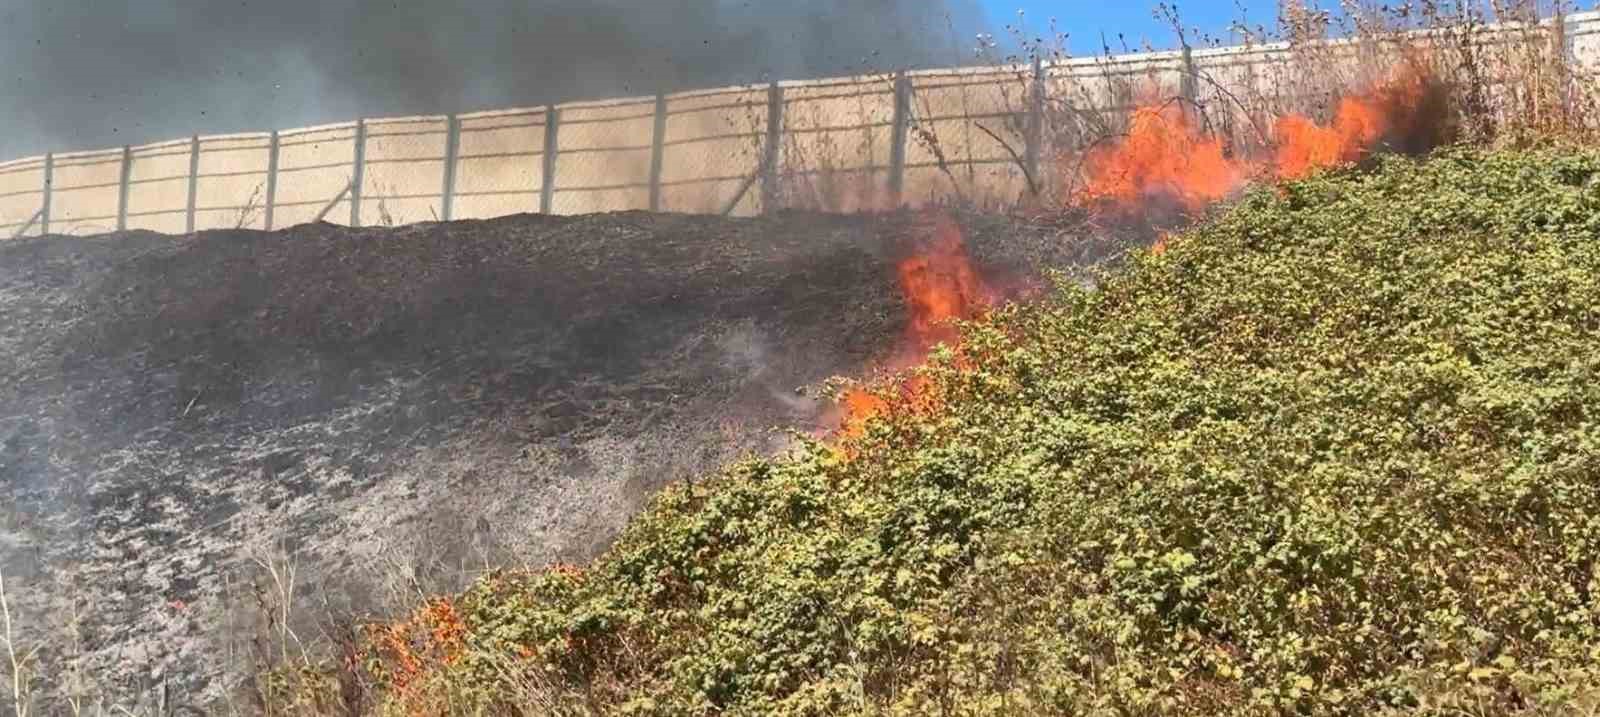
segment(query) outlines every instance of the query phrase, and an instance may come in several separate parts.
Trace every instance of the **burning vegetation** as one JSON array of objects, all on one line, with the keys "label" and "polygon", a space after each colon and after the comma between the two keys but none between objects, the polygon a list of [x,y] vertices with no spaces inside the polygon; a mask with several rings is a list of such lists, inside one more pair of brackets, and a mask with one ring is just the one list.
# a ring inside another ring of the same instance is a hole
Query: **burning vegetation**
[{"label": "burning vegetation", "polygon": [[[1275,143],[1266,154],[1237,156],[1223,139],[1205,134],[1184,105],[1174,102],[1148,104],[1134,110],[1126,134],[1114,141],[1090,148],[1080,158],[1085,185],[1066,199],[1069,205],[1114,215],[1143,215],[1174,204],[1181,215],[1190,216],[1240,192],[1250,182],[1300,179],[1320,169],[1358,162],[1384,149],[1412,154],[1441,145],[1451,132],[1442,109],[1441,84],[1413,63],[1372,88],[1339,98],[1326,124],[1300,114],[1281,115],[1273,124]],[[908,316],[903,336],[884,368],[897,373],[922,363],[937,343],[960,348],[955,321],[976,319],[993,304],[996,294],[975,271],[965,250],[960,226],[945,214],[930,211],[915,229],[919,238],[910,255],[898,262],[897,276]],[[884,386],[848,388],[841,396],[841,434],[846,439],[860,438],[867,422],[900,406],[927,410],[926,381],[917,375]],[[1165,252],[1169,233],[1157,230],[1153,235],[1153,251]]]},{"label": "burning vegetation", "polygon": [[[907,309],[907,321],[902,335],[885,368],[892,371],[900,371],[921,364],[938,343],[954,344],[958,339],[955,321],[975,319],[995,300],[995,292],[980,278],[967,252],[961,228],[953,218],[940,211],[925,216],[917,225],[912,252],[896,264],[896,278]],[[842,394],[842,431],[846,437],[859,437],[866,421],[881,415],[895,405],[921,405],[923,380],[914,376],[895,387],[851,387]],[[885,391],[896,398],[892,401],[883,395]]]},{"label": "burning vegetation", "polygon": [[1069,200],[1110,205],[1133,212],[1154,197],[1162,196],[1175,201],[1186,210],[1195,211],[1234,193],[1248,178],[1247,168],[1228,156],[1220,139],[1204,136],[1193,126],[1189,113],[1178,104],[1139,107],[1134,111],[1126,136],[1108,146],[1091,149],[1083,160],[1086,184],[1080,195]]},{"label": "burning vegetation", "polygon": [[1148,105],[1135,109],[1126,134],[1105,145],[1092,148],[1082,159],[1084,185],[1066,200],[1127,213],[1144,212],[1152,202],[1173,202],[1189,215],[1236,193],[1252,180],[1297,179],[1319,169],[1357,162],[1382,149],[1412,154],[1441,146],[1452,133],[1440,99],[1445,88],[1425,71],[1409,65],[1392,77],[1370,89],[1338,98],[1330,120],[1322,124],[1300,113],[1276,117],[1270,151],[1255,156],[1236,154],[1222,138],[1210,136],[1197,127],[1188,106],[1175,102]]}]

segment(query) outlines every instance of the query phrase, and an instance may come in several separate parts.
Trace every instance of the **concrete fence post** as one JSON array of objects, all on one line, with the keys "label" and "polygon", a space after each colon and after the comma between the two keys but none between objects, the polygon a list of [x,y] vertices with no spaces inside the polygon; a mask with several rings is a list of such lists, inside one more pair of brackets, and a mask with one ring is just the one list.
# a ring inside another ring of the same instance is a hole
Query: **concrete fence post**
[{"label": "concrete fence post", "polygon": [[453,200],[455,192],[456,178],[456,168],[459,151],[459,119],[455,114],[448,115],[445,160],[442,193],[442,217],[444,221],[451,221],[453,217]]},{"label": "concrete fence post", "polygon": [[891,197],[896,206],[900,205],[903,195],[906,143],[911,120],[911,97],[913,88],[910,80],[903,72],[896,75],[894,82],[893,122],[891,132],[889,187]]},{"label": "concrete fence post", "polygon": [[1030,83],[1029,112],[1026,129],[1025,170],[1030,190],[1036,194],[1039,190],[1038,182],[1040,158],[1042,153],[1045,97],[1045,87],[1043,63],[1040,57],[1034,56],[1032,66],[1032,75]]},{"label": "concrete fence post", "polygon": [[660,212],[662,191],[661,180],[663,168],[665,132],[667,121],[667,102],[664,94],[658,92],[655,99],[653,136],[650,175],[649,208],[651,212]]},{"label": "concrete fence post", "polygon": [[129,207],[129,196],[132,161],[131,146],[124,145],[122,152],[122,157],[120,171],[117,222],[117,232],[126,231]]},{"label": "concrete fence post", "polygon": [[351,184],[349,188],[350,214],[349,225],[353,227],[361,227],[361,204],[364,179],[365,149],[367,134],[365,119],[357,119],[355,131]]},{"label": "concrete fence post", "polygon": [[42,236],[50,234],[50,227],[52,204],[52,193],[54,162],[53,153],[47,153],[45,157],[44,172],[42,188],[43,194],[41,208],[38,213]]},{"label": "concrete fence post", "polygon": [[273,229],[280,147],[280,139],[279,132],[275,130],[270,134],[264,212],[264,229],[269,232]]},{"label": "concrete fence post", "polygon": [[544,149],[542,159],[542,178],[540,202],[540,213],[551,214],[553,209],[553,196],[555,187],[559,146],[558,136],[560,121],[560,109],[552,105],[547,107],[545,118]]},{"label": "concrete fence post", "polygon": [[1181,62],[1180,93],[1186,104],[1185,111],[1194,111],[1198,99],[1197,76],[1191,47],[1184,41],[1181,51]]},{"label": "concrete fence post", "polygon": [[1570,39],[1568,35],[1565,0],[1556,0],[1553,22],[1553,48],[1557,61],[1556,87],[1563,122],[1572,116],[1571,69],[1574,64]]},{"label": "concrete fence post", "polygon": [[769,84],[768,93],[767,122],[764,149],[761,158],[760,174],[762,178],[762,213],[769,213],[777,210],[780,200],[779,172],[784,110],[784,94],[783,87],[775,81]]},{"label": "concrete fence post", "polygon": [[200,146],[198,136],[194,134],[191,138],[186,213],[186,233],[194,233],[196,224],[196,211]]}]

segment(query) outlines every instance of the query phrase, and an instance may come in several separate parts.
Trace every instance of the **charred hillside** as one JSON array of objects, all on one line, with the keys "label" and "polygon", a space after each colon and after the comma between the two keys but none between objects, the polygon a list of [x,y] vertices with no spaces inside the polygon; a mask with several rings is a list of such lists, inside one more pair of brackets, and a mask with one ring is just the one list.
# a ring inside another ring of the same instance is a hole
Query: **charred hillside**
[{"label": "charred hillside", "polygon": [[[297,559],[303,585],[354,612],[384,603],[385,598],[454,587],[476,565],[584,559],[596,553],[653,490],[748,452],[777,452],[789,438],[773,427],[817,428],[828,408],[807,388],[833,375],[863,372],[894,346],[907,310],[893,279],[895,258],[915,249],[917,223],[903,216],[853,217],[798,214],[746,220],[624,213],[581,217],[522,217],[362,230],[314,224],[278,232],[215,231],[182,238],[135,232],[91,238],[53,237],[0,244],[0,492],[0,564],[31,627],[46,633],[78,604],[90,666],[124,683],[189,682],[223,668],[207,655],[236,618],[240,575],[275,556]],[[1014,284],[1024,267],[1070,259],[1063,243],[1019,241],[1032,230],[1000,219],[967,219],[968,242],[980,270]]]}]

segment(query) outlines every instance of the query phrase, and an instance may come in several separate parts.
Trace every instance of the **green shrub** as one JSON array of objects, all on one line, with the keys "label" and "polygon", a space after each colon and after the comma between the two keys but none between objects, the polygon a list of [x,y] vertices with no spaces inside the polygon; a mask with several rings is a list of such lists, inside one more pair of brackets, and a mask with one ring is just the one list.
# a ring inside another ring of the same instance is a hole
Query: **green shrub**
[{"label": "green shrub", "polygon": [[1370,171],[1333,173],[1256,191],[1157,254],[1141,254],[1091,291],[1064,284],[1044,303],[1010,308],[967,330],[960,351],[941,351],[924,371],[933,411],[901,410],[873,423],[845,452],[815,443],[800,457],[737,464],[717,480],[665,490],[607,554],[582,572],[494,576],[458,600],[468,655],[446,672],[490,709],[667,713],[1364,714],[1387,709],[1458,714],[1600,709],[1600,383],[1600,155],[1451,150],[1426,161],[1386,159]]}]

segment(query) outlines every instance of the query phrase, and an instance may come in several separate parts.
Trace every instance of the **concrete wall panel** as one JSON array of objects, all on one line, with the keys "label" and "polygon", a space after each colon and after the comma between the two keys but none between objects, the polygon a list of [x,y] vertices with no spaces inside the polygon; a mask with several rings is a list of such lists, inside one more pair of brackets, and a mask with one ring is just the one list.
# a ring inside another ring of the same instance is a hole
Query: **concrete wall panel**
[{"label": "concrete wall panel", "polygon": [[[196,207],[195,226],[196,231],[239,228],[252,229],[261,229],[264,222],[264,212],[262,207],[242,207],[214,208],[209,209]],[[186,222],[186,218],[180,216],[178,220]]]},{"label": "concrete wall panel", "polygon": [[387,197],[379,199],[362,199],[363,226],[400,226],[421,222],[438,221],[442,216],[441,196],[436,196],[407,198]]},{"label": "concrete wall panel", "polygon": [[[745,178],[736,180],[697,181],[674,185],[665,185],[662,189],[662,211],[698,214],[714,214],[722,212],[746,183]],[[760,186],[758,182],[750,185],[735,204],[731,216],[752,216],[760,212]]]},{"label": "concrete wall panel", "polygon": [[[277,199],[274,210],[276,226],[285,226],[310,221],[349,184],[353,176],[355,122],[340,125],[280,132],[279,177],[277,183]],[[326,214],[325,221],[335,224],[349,224],[349,204],[346,198],[341,200]]]},{"label": "concrete wall panel", "polygon": [[[36,157],[0,164],[0,241],[13,238],[39,210],[43,203],[44,157]],[[30,236],[39,234],[39,227],[33,226],[24,234]]]},{"label": "concrete wall panel", "polygon": [[224,228],[264,228],[267,177],[270,149],[270,135],[266,133],[201,138],[196,189],[196,216],[195,226],[197,230]]},{"label": "concrete wall panel", "polygon": [[[317,203],[302,203],[287,206],[281,205],[275,207],[274,214],[274,227],[286,227],[313,222],[317,214],[322,209],[322,205]],[[348,223],[349,204],[347,200],[343,200],[334,205],[323,220],[329,223],[344,225]]]},{"label": "concrete wall panel", "polygon": [[780,164],[783,175],[782,201],[789,206],[835,211],[851,211],[862,208],[881,208],[889,205],[888,168],[891,162],[895,96],[892,78],[877,77],[858,80],[836,80],[784,85],[784,133]]},{"label": "concrete wall panel", "polygon": [[559,214],[567,214],[649,208],[649,173],[654,122],[654,102],[652,98],[600,103],[582,103],[562,106],[557,136],[559,151],[552,211]]},{"label": "concrete wall panel", "polygon": [[599,213],[642,209],[648,206],[648,194],[647,189],[623,187],[609,188],[556,191],[552,199],[553,213],[565,215]]},{"label": "concrete wall panel", "polygon": [[53,183],[51,201],[51,232],[61,234],[96,234],[115,230],[120,200],[120,183],[122,167],[122,150],[105,151],[57,155],[54,160]]},{"label": "concrete wall panel", "polygon": [[363,225],[401,225],[437,219],[442,216],[444,179],[449,125],[447,116],[382,120],[369,120],[367,124],[361,219]]},{"label": "concrete wall panel", "polygon": [[954,196],[973,199],[983,193],[983,185],[998,174],[1021,173],[1007,146],[1019,156],[1026,156],[1026,135],[1032,83],[1031,67],[1005,72],[922,73],[913,77],[913,120],[917,130],[909,135],[906,150],[907,172],[904,187],[904,200],[917,204]]},{"label": "concrete wall panel", "polygon": [[[662,190],[662,210],[692,213],[713,213],[722,211],[749,179],[759,172],[767,121],[768,92],[766,88],[739,88],[732,91],[688,93],[669,97],[663,147]],[[751,184],[735,207],[734,213],[754,213],[759,210],[760,183]]]},{"label": "concrete wall panel", "polygon": [[1574,66],[1584,71],[1591,71],[1600,66],[1600,22],[1590,21],[1586,22],[1569,19],[1565,31],[1568,57]]},{"label": "concrete wall panel", "polygon": [[186,227],[187,190],[191,147],[188,139],[131,148],[132,160],[130,172],[128,228],[170,233],[182,233]]},{"label": "concrete wall panel", "polygon": [[[264,228],[267,174],[263,171],[199,177],[196,184],[196,208],[197,212],[196,229],[229,228]],[[199,215],[201,211],[230,213],[230,220],[220,224],[213,222],[202,222]]]},{"label": "concrete wall panel", "polygon": [[457,196],[454,209],[455,217],[463,219],[485,219],[526,213],[531,214],[539,213],[540,205],[540,197],[536,194],[518,193],[520,194],[505,194]]},{"label": "concrete wall panel", "polygon": [[543,177],[545,114],[543,109],[525,109],[461,116],[456,183],[455,216],[461,218],[483,218],[538,211]]}]

